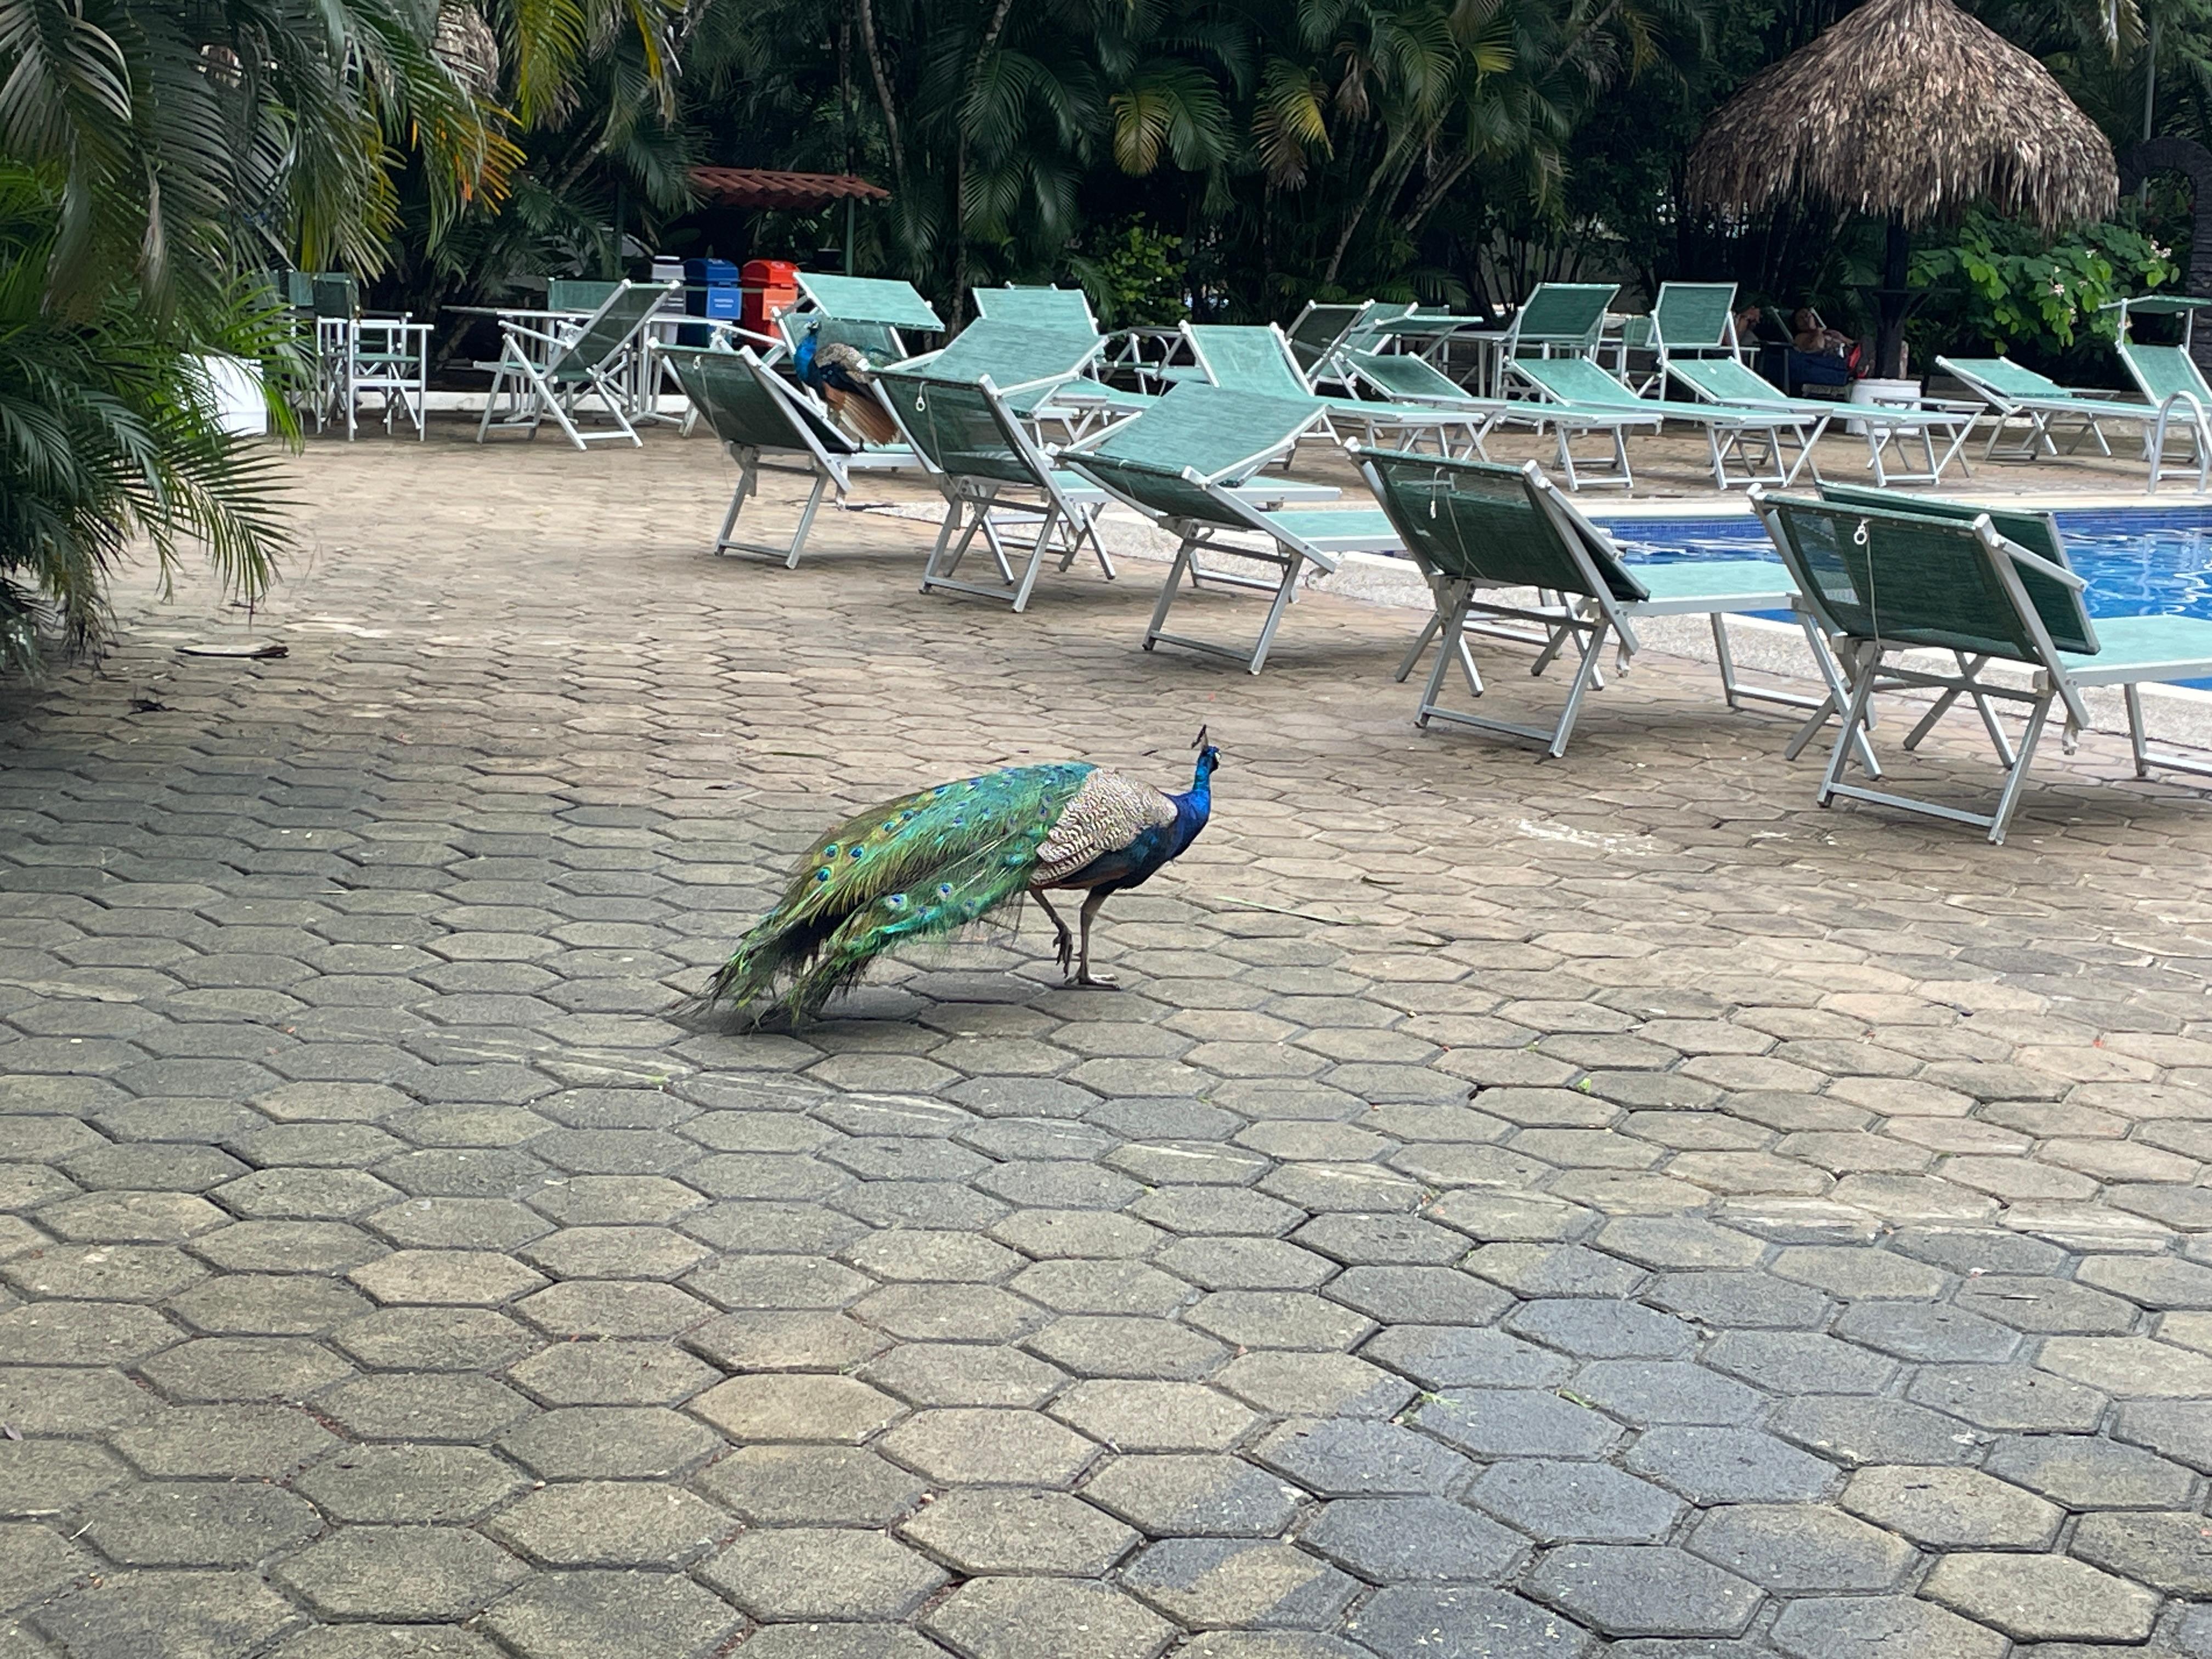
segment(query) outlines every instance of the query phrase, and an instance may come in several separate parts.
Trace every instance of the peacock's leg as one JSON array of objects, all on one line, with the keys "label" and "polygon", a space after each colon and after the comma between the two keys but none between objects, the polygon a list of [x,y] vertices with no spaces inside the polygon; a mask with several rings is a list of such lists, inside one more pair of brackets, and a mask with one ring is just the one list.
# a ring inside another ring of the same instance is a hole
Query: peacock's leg
[{"label": "peacock's leg", "polygon": [[1073,936],[1063,920],[1046,898],[1042,890],[1031,890],[1031,895],[1055,929],[1057,963],[1063,973],[1068,972],[1073,955]]},{"label": "peacock's leg", "polygon": [[1119,988],[1114,980],[1093,976],[1088,966],[1089,941],[1093,919],[1111,890],[1105,888],[1094,888],[1087,896],[1079,911],[1080,943],[1077,973],[1073,983],[1077,986],[1096,988]]}]

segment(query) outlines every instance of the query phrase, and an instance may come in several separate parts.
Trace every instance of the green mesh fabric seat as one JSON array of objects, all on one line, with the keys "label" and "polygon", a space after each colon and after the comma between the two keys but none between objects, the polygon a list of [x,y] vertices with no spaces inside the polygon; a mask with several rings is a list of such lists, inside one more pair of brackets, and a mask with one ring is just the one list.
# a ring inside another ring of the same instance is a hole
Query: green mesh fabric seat
[{"label": "green mesh fabric seat", "polygon": [[580,313],[589,315],[605,304],[619,285],[616,281],[562,277],[548,279],[546,307],[549,311]]},{"label": "green mesh fabric seat", "polygon": [[[1735,283],[1668,283],[1661,284],[1649,316],[1626,318],[1622,328],[1622,377],[1638,395],[1662,395],[1669,361],[1723,354],[1735,358],[1741,349],[1735,323]],[[1649,369],[1633,369],[1629,360],[1631,356],[1649,358]]]},{"label": "green mesh fabric seat", "polygon": [[1097,335],[1097,324],[1084,290],[1049,286],[1008,285],[1001,288],[976,288],[970,291],[979,317],[987,320],[1057,330],[1074,330]]},{"label": "green mesh fabric seat", "polygon": [[2185,345],[2145,345],[2124,337],[2115,345],[2123,364],[2147,401],[2159,410],[2160,422],[2146,439],[2150,489],[2156,490],[2169,434],[2180,433],[2189,436],[2197,464],[2197,489],[2202,493],[2212,478],[2212,388]]},{"label": "green mesh fabric seat", "polygon": [[[2070,421],[2078,423],[2065,453],[2077,453],[2085,442],[2094,442],[2101,454],[2112,453],[2102,427],[2107,422],[2135,426],[2148,441],[2154,429],[2160,435],[2156,448],[2163,454],[2168,414],[2155,405],[2131,401],[2117,395],[2071,389],[2006,357],[1976,359],[1938,356],[1936,366],[1956,378],[1990,408],[1995,417],[1983,458],[2033,460],[2060,453],[2053,423]],[[2009,424],[2025,422],[2026,431],[2014,444],[2003,445]],[[2185,418],[2175,424],[2193,434],[2196,429]],[[2154,489],[2158,467],[2154,464],[2152,486]]]},{"label": "green mesh fabric seat", "polygon": [[[1171,388],[1152,409],[1085,446],[1067,451],[1064,458],[1121,501],[1159,523],[1179,539],[1176,556],[1149,622],[1143,646],[1148,651],[1162,641],[1242,662],[1255,674],[1261,672],[1304,570],[1334,571],[1346,552],[1395,550],[1397,532],[1379,511],[1285,507],[1302,492],[1261,478],[1262,468],[1291,454],[1300,438],[1320,424],[1323,413],[1312,397],[1278,398],[1188,382]],[[1254,644],[1239,647],[1168,630],[1168,620],[1187,582],[1194,591],[1213,586],[1269,594],[1270,606]],[[1268,578],[1200,559],[1206,552],[1273,569]]]},{"label": "green mesh fabric seat", "polygon": [[[1068,570],[1086,544],[1109,581],[1117,574],[1096,534],[1095,520],[1107,497],[1094,483],[1054,464],[987,374],[972,380],[939,379],[926,370],[890,369],[875,375],[877,392],[947,500],[947,508],[922,577],[921,592],[945,591],[1008,602],[1017,613],[1026,609],[1046,559],[1057,555],[1060,571]],[[979,540],[996,562],[1000,580],[994,584],[960,574],[961,565]]]},{"label": "green mesh fabric seat", "polygon": [[[1835,500],[1758,497],[1756,504],[1797,585],[1806,610],[1856,663],[1844,730],[1856,730],[1876,691],[1900,688],[1935,690],[1938,700],[1906,741],[1912,746],[1961,696],[1972,697],[2008,775],[1995,809],[1986,814],[1846,781],[1847,746],[1838,742],[1817,796],[1823,807],[1840,795],[1984,828],[1992,843],[2002,843],[2054,702],[2064,711],[2068,744],[2090,719],[2081,690],[2102,684],[2123,687],[2137,775],[2155,767],[2212,777],[2212,764],[2152,750],[2143,724],[2140,685],[2212,677],[2212,621],[2172,617],[2107,619],[2094,626],[2081,597],[2087,584],[2067,565],[2055,526],[2041,514],[1991,513],[1960,504],[1897,497],[1879,505],[1869,492],[1835,492]],[[2025,704],[2027,721],[2015,750],[1998,725],[1994,704]],[[1990,663],[2013,665],[2013,675],[1998,679],[1986,671]],[[1943,656],[1954,665],[1946,671],[1929,660]]]},{"label": "green mesh fabric seat", "polygon": [[[502,349],[497,361],[477,365],[492,372],[493,380],[477,434],[479,444],[492,432],[520,431],[534,439],[541,422],[550,417],[580,452],[593,442],[619,441],[642,445],[629,416],[624,377],[644,349],[644,337],[653,314],[681,291],[681,283],[643,284],[624,281],[586,318],[570,330],[532,327],[517,319],[501,318]],[[585,398],[595,398],[612,429],[586,432],[579,425]],[[502,398],[514,405],[504,416],[499,413]]]},{"label": "green mesh fabric seat", "polygon": [[1340,442],[1347,428],[1372,442],[1385,433],[1401,442],[1413,442],[1425,434],[1442,453],[1483,453],[1482,441],[1503,411],[1498,405],[1464,398],[1448,405],[1432,402],[1397,403],[1355,397],[1319,395],[1300,366],[1293,348],[1279,326],[1185,324],[1182,331],[1207,383],[1235,392],[1318,405],[1325,417],[1313,430]]},{"label": "green mesh fabric seat", "polygon": [[[854,276],[803,270],[797,275],[799,303],[777,314],[776,327],[785,349],[794,351],[805,333],[815,331],[821,344],[842,343],[858,350],[872,369],[901,363],[915,355],[907,336],[944,332],[946,325],[933,308],[910,283],[900,279]],[[778,354],[772,353],[763,360],[773,362]]]},{"label": "green mesh fabric seat", "polygon": [[1547,356],[1558,353],[1580,357],[1595,351],[1601,334],[1605,316],[1619,296],[1619,284],[1549,283],[1540,283],[1511,319],[1504,333],[1504,353],[1508,361],[1527,355]]},{"label": "green mesh fabric seat", "polygon": [[[842,429],[792,390],[747,347],[733,351],[679,349],[665,353],[683,391],[739,468],[739,478],[712,550],[718,555],[734,552],[779,559],[788,568],[796,568],[825,493],[834,488],[842,504],[849,496],[854,472],[920,468],[920,459],[907,447],[866,445]],[[805,471],[813,478],[812,489],[789,543],[781,546],[740,541],[735,533],[746,500],[757,494],[758,475],[764,467]],[[770,457],[797,458],[799,466],[771,461]]]},{"label": "green mesh fabric seat", "polygon": [[[1725,698],[1732,708],[1756,701],[1825,714],[1839,704],[1835,678],[1826,700],[1753,688],[1737,681],[1723,618],[1727,615],[1791,608],[1791,583],[1783,566],[1766,559],[1626,564],[1610,538],[1580,514],[1533,461],[1520,467],[1387,452],[1361,452],[1362,473],[1429,581],[1436,611],[1406,667],[1430,639],[1442,644],[1417,706],[1416,724],[1425,727],[1434,719],[1540,744],[1553,758],[1565,753],[1587,692],[1598,684],[1601,651],[1609,636],[1617,642],[1623,665],[1640,646],[1632,623],[1639,617],[1703,615],[1711,620]],[[1445,681],[1455,665],[1473,696],[1482,697],[1486,689],[1469,644],[1469,635],[1486,635],[1539,646],[1532,673],[1539,675],[1571,648],[1577,664],[1563,708],[1551,727],[1523,725],[1447,707],[1440,701]]]},{"label": "green mesh fabric seat", "polygon": [[976,380],[988,375],[1000,395],[1016,413],[1033,416],[1063,386],[1085,374],[1103,351],[1104,343],[1094,331],[1068,326],[1003,321],[987,318],[974,323],[940,350],[899,366],[941,380]]},{"label": "green mesh fabric seat", "polygon": [[[1706,403],[1787,411],[1804,422],[1808,442],[1816,442],[1834,420],[1843,419],[1860,427],[1869,448],[1868,467],[1879,488],[1895,483],[1936,483],[1954,460],[1964,465],[1961,453],[1978,416],[1974,411],[1941,408],[1905,408],[1889,404],[1847,404],[1790,397],[1733,355],[1669,359],[1665,377]],[[1920,468],[1894,465],[1907,459],[1905,445],[1916,440],[1923,447]],[[1817,463],[1809,468],[1818,479]]]}]

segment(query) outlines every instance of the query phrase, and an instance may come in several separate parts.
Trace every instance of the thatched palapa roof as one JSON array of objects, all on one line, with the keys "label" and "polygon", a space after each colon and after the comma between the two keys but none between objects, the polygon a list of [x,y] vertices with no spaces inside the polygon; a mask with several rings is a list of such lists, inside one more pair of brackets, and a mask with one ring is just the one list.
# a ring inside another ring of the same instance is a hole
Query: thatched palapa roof
[{"label": "thatched palapa roof", "polygon": [[2118,200],[2117,173],[2111,143],[2039,62],[1947,0],[1868,0],[1799,52],[1757,74],[1710,118],[1690,159],[1689,191],[1708,206],[1753,211],[1785,198],[1821,199],[1841,210],[1901,217],[1908,228],[1953,215],[1978,198],[2053,228],[2110,214]]}]

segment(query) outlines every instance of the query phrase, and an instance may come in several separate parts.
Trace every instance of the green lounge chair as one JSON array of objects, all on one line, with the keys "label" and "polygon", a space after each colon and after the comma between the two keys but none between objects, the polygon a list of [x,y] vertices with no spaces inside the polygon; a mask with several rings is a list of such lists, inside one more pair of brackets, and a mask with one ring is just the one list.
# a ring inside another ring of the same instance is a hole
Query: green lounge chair
[{"label": "green lounge chair", "polygon": [[[624,409],[626,397],[619,380],[662,301],[681,292],[681,283],[641,284],[621,282],[598,310],[572,331],[554,331],[501,318],[502,350],[498,361],[477,365],[495,374],[476,441],[482,443],[491,431],[524,431],[533,439],[543,420],[551,417],[579,451],[592,442],[623,440],[642,445]],[[586,434],[576,425],[583,398],[597,397],[615,429]],[[502,396],[516,399],[513,413],[494,419]]]},{"label": "green lounge chair", "polygon": [[1503,335],[1502,351],[1507,362],[1528,355],[1547,357],[1557,354],[1582,358],[1595,351],[1602,333],[1605,316],[1619,296],[1619,284],[1547,283],[1540,283],[1513,316]]},{"label": "green lounge chair", "polygon": [[[921,592],[943,590],[1007,602],[1017,613],[1026,609],[1046,557],[1057,554],[1061,572],[1069,568],[1087,544],[1109,581],[1116,576],[1113,563],[1096,536],[1094,522],[1107,497],[1096,485],[1054,464],[986,374],[973,380],[939,380],[925,370],[885,369],[874,377],[877,392],[946,498],[947,510],[923,574]],[[997,562],[1000,580],[996,585],[961,576],[960,566],[979,537]],[[1008,550],[1027,554],[1018,572]]]},{"label": "green lounge chair", "polygon": [[988,375],[1001,398],[1024,414],[1050,398],[1055,389],[1083,375],[1100,356],[1105,343],[1094,331],[988,319],[975,322],[941,349],[894,366],[941,380],[978,380]]},{"label": "green lounge chair", "polygon": [[1099,330],[1086,295],[1080,288],[1008,285],[1001,288],[977,288],[970,290],[980,319],[1056,330],[1075,330],[1097,335]]},{"label": "green lounge chair", "polygon": [[908,333],[943,333],[946,325],[912,284],[899,279],[863,277],[803,271],[797,276],[801,302],[779,313],[775,320],[785,348],[795,354],[799,340],[810,331],[816,332],[820,343],[845,343],[860,352],[872,368],[902,362],[915,355],[903,337]]},{"label": "green lounge chair", "polygon": [[[1146,629],[1145,650],[1163,641],[1243,662],[1254,675],[1261,672],[1302,574],[1309,567],[1333,574],[1346,552],[1395,550],[1399,535],[1383,514],[1370,509],[1273,508],[1287,498],[1285,489],[1255,477],[1267,464],[1289,456],[1299,439],[1321,423],[1323,412],[1312,397],[1271,398],[1201,384],[1182,384],[1171,388],[1152,410],[1103,435],[1095,447],[1068,451],[1064,458],[1127,505],[1153,519],[1179,538],[1177,551]],[[1270,593],[1272,601],[1254,646],[1239,648],[1168,631],[1167,620],[1187,579],[1193,588],[1208,584]],[[1206,550],[1272,566],[1279,574],[1273,580],[1200,565],[1197,556]]]},{"label": "green lounge chair", "polygon": [[1662,395],[1669,361],[1723,355],[1740,358],[1741,347],[1735,325],[1735,283],[1662,283],[1648,317],[1625,319],[1622,342],[1627,350],[1650,352],[1653,359],[1650,374],[1640,380],[1630,374],[1624,361],[1623,377],[1638,395],[1651,395],[1656,386]]},{"label": "green lounge chair", "polygon": [[599,310],[613,295],[619,284],[616,281],[556,277],[547,281],[546,309],[554,312],[569,312],[588,315]]},{"label": "green lounge chair", "polygon": [[[1855,662],[1844,730],[1855,732],[1875,691],[1901,686],[1972,696],[1991,726],[1988,700],[2026,704],[2027,720],[2019,745],[1996,744],[2008,774],[1994,811],[1984,814],[1844,781],[1849,745],[1838,743],[1816,798],[1826,807],[1838,795],[1977,826],[2002,844],[2054,702],[2063,709],[2068,746],[2089,719],[2080,692],[2100,684],[2123,687],[2136,775],[2160,768],[2212,777],[2212,764],[2152,750],[2144,725],[2138,686],[2212,677],[2212,622],[2170,615],[2106,619],[2094,626],[2081,599],[2087,583],[2064,562],[2063,544],[2044,543],[2057,560],[2013,538],[2011,529],[2042,540],[2031,515],[2009,514],[2003,530],[1994,514],[1943,502],[1935,513],[1911,497],[1888,507],[1844,497],[1821,501],[1755,495],[1753,500],[1810,612]],[[1984,678],[1983,666],[1995,659],[2032,671],[2027,689]],[[1949,655],[1957,667],[1948,672],[1893,655],[1908,651]],[[1911,742],[1923,735],[1933,718],[1922,720]]]},{"label": "green lounge chair", "polygon": [[[1795,413],[1811,427],[1806,443],[1816,442],[1834,419],[1857,422],[1869,446],[1869,467],[1880,488],[1896,483],[1936,483],[1954,459],[1965,467],[1962,453],[1978,413],[1954,409],[1908,409],[1882,404],[1850,404],[1790,397],[1732,356],[1669,360],[1667,377],[1703,400],[1739,407],[1767,408]],[[1906,441],[1917,438],[1924,450],[1922,471],[1892,471],[1888,457],[1893,446],[1903,459]],[[1816,463],[1810,468],[1816,480],[1819,475]]]},{"label": "green lounge chair", "polygon": [[[2146,433],[2164,424],[2160,410],[2112,392],[2072,389],[2005,357],[1975,359],[1938,356],[1936,366],[1953,375],[1990,407],[1996,416],[1983,459],[2032,460],[2061,453],[2051,429],[2054,422],[2070,420],[2080,422],[2065,453],[2076,453],[2084,442],[2094,441],[2103,454],[2112,453],[2101,426],[2106,421],[2136,425]],[[2025,420],[2028,430],[2016,445],[2001,448],[2008,422]]]},{"label": "green lounge chair", "polygon": [[[787,568],[796,567],[825,493],[834,487],[841,503],[850,495],[853,472],[921,468],[921,463],[909,447],[863,445],[826,418],[759,360],[750,347],[732,352],[702,349],[672,349],[665,353],[683,390],[739,467],[739,479],[712,550],[717,555],[733,552],[781,559]],[[734,534],[744,502],[757,492],[758,475],[769,455],[801,457],[804,465],[778,469],[807,471],[815,481],[789,544],[781,547],[737,540]]]},{"label": "green lounge chair", "polygon": [[[1610,538],[1577,511],[1534,461],[1519,467],[1389,452],[1361,452],[1358,461],[1377,499],[1430,580],[1437,611],[1432,625],[1444,641],[1417,705],[1416,725],[1425,727],[1432,718],[1540,744],[1551,758],[1564,755],[1608,635],[1617,641],[1624,662],[1638,647],[1634,617],[1702,614],[1711,620],[1728,706],[1759,702],[1814,711],[1817,720],[1843,705],[1841,680],[1816,638],[1814,654],[1831,680],[1827,699],[1749,688],[1736,682],[1723,621],[1726,614],[1791,609],[1795,599],[1789,574],[1779,564],[1762,559],[1626,565]],[[1559,720],[1549,729],[1490,719],[1442,706],[1441,690],[1455,662],[1475,697],[1485,691],[1467,644],[1467,635],[1514,623],[1533,623],[1549,638],[1530,672],[1539,675],[1571,645],[1579,657]],[[1533,605],[1518,597],[1526,589],[1540,596]]]},{"label": "green lounge chair", "polygon": [[2204,491],[2212,470],[2212,390],[2187,347],[2181,345],[2144,345],[2123,338],[2115,345],[2121,360],[2148,403],[2157,407],[2161,422],[2146,440],[2150,490],[2154,491],[2160,480],[2166,435],[2178,427],[2190,434],[2198,464],[2197,489]]},{"label": "green lounge chair", "polygon": [[1464,398],[1451,407],[1431,403],[1396,404],[1350,397],[1318,395],[1302,370],[1288,339],[1278,325],[1185,325],[1182,331],[1208,382],[1225,389],[1271,398],[1311,401],[1325,416],[1316,430],[1337,441],[1340,425],[1358,428],[1370,441],[1384,432],[1405,440],[1409,434],[1429,434],[1441,453],[1451,453],[1453,434],[1459,435],[1467,452],[1481,455],[1483,438],[1504,412],[1503,407]]},{"label": "green lounge chair", "polygon": [[1412,314],[1417,307],[1410,302],[1385,302],[1370,300],[1348,304],[1308,302],[1285,332],[1302,374],[1316,392],[1327,385],[1351,392],[1353,384],[1344,358],[1348,352],[1372,350],[1381,341],[1381,331]]},{"label": "green lounge chair", "polygon": [[[1554,411],[1559,459],[1571,488],[1579,489],[1583,481],[1577,467],[1590,468],[1593,462],[1571,454],[1570,432],[1603,429],[1612,441],[1611,471],[1603,459],[1597,460],[1590,482],[1632,485],[1624,435],[1629,425],[1656,428],[1665,418],[1681,420],[1702,427],[1708,438],[1711,468],[1717,487],[1786,481],[1808,463],[1811,453],[1806,417],[1790,410],[1754,405],[1666,403],[1640,398],[1591,358],[1515,359],[1507,365],[1511,374],[1535,389],[1542,401],[1528,405],[1533,419]],[[1784,436],[1794,438],[1799,452],[1794,463],[1785,457]],[[1764,445],[1764,471],[1753,459],[1753,444]],[[1731,474],[1731,460],[1741,469]]]}]

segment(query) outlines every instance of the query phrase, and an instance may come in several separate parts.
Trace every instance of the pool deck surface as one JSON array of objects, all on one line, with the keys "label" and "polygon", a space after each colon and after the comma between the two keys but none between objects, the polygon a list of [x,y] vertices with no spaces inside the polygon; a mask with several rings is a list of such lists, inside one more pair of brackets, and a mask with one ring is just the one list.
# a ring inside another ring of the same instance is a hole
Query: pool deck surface
[{"label": "pool deck surface", "polygon": [[[1029,614],[915,592],[927,524],[826,511],[798,571],[706,556],[734,471],[704,439],[579,454],[548,439],[484,452],[441,424],[428,443],[315,441],[293,463],[303,552],[250,620],[193,580],[167,605],[125,580],[111,653],[0,702],[0,1659],[2204,1659],[2212,1654],[2212,799],[2185,784],[2136,780],[2114,734],[2045,754],[2005,848],[1959,827],[1812,802],[1819,762],[1781,759],[1786,722],[1725,709],[1705,665],[1650,655],[1592,698],[1565,760],[1410,720],[1414,690],[1390,678],[1415,617],[1322,592],[1294,608],[1264,675],[1139,641],[1160,567],[1046,576]],[[898,962],[798,1036],[679,1022],[668,1010],[726,951],[819,829],[893,793],[1003,764],[1080,757],[1180,788],[1200,722],[1224,750],[1212,825],[1185,859],[1104,910],[1097,954],[1121,991],[1060,989],[1040,921]],[[1892,763],[1900,780],[1982,801],[1998,775],[1970,715]],[[2128,495],[2139,466],[1981,467],[1970,489]],[[1488,701],[1533,715],[1561,694],[1495,647]],[[1187,627],[1243,634],[1255,600],[1189,600]],[[181,644],[283,644],[271,660],[180,655]],[[1702,506],[1690,460],[1647,474]],[[787,526],[794,492],[775,479],[761,519]]]}]

